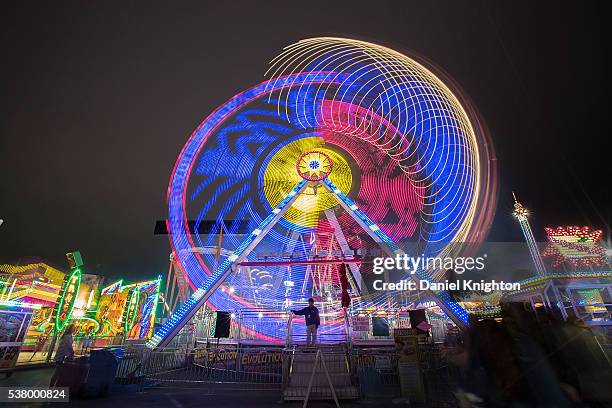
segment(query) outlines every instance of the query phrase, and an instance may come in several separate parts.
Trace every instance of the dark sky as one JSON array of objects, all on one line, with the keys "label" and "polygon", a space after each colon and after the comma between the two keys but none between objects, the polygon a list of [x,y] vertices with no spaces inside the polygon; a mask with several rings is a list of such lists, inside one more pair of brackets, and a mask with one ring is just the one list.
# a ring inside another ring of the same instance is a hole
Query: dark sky
[{"label": "dark sky", "polygon": [[490,129],[497,153],[501,186],[497,214],[490,236],[491,240],[521,240],[519,228],[510,217],[512,188],[534,213],[532,220],[537,239],[543,239],[543,226],[562,224],[586,224],[605,229],[610,222],[610,152],[609,67],[604,62],[609,51],[606,12],[574,2],[564,6],[560,2],[425,1],[277,2],[264,1],[128,2],[124,1],[12,2],[1,9],[0,174],[0,263],[14,261],[25,256],[38,256],[65,267],[64,252],[80,249],[89,272],[133,279],[150,277],[167,271],[169,247],[166,236],[153,236],[154,221],[166,218],[165,196],[170,173],[180,149],[195,127],[216,107],[240,91],[262,81],[268,63],[284,46],[306,37],[326,35],[355,37],[421,55],[432,61],[454,78],[476,105]]}]

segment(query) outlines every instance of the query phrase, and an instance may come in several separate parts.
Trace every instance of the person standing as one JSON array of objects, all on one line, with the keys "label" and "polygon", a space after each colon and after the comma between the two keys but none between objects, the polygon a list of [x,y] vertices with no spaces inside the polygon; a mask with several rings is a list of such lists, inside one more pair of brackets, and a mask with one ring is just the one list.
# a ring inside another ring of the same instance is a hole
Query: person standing
[{"label": "person standing", "polygon": [[66,328],[60,339],[55,355],[56,366],[50,382],[50,387],[55,387],[60,379],[62,368],[66,364],[67,360],[72,360],[74,356],[73,339],[73,333],[75,329],[74,325],[70,323]]},{"label": "person standing", "polygon": [[93,344],[95,339],[95,337],[93,333],[94,327],[90,327],[87,331],[85,335],[83,336],[82,341],[81,353],[82,355],[86,355]]},{"label": "person standing", "polygon": [[314,299],[309,297],[308,302],[308,306],[302,309],[291,311],[296,315],[301,315],[305,316],[306,328],[306,345],[307,347],[316,345],[317,341],[317,331],[320,324],[320,318],[318,309],[314,305]]},{"label": "person standing", "polygon": [[74,356],[73,339],[74,325],[70,324],[65,330],[63,334],[60,339],[59,344],[55,356],[55,363],[62,363],[66,360],[72,359]]}]

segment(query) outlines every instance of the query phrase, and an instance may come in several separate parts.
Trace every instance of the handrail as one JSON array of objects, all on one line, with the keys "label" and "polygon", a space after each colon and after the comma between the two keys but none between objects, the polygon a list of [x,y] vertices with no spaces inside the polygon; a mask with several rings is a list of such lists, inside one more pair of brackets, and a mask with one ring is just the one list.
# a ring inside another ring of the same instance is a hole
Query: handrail
[{"label": "handrail", "polygon": [[286,344],[286,348],[288,349],[292,344],[292,335],[293,329],[292,327],[293,313],[289,313],[287,325]]},{"label": "handrail", "polygon": [[352,346],[352,337],[350,331],[350,324],[348,316],[348,312],[347,308],[344,308],[344,315],[345,327],[346,343],[349,350]]}]

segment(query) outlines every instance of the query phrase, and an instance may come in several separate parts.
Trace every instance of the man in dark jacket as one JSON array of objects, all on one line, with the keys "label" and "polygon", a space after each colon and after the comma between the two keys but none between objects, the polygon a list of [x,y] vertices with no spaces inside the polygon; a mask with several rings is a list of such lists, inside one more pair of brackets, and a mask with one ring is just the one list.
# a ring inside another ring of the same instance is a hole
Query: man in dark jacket
[{"label": "man in dark jacket", "polygon": [[300,310],[295,310],[292,312],[296,315],[304,315],[306,323],[306,346],[314,346],[317,341],[317,331],[320,324],[320,320],[319,313],[318,309],[314,306],[314,302],[313,298],[309,298],[308,302],[308,306]]}]

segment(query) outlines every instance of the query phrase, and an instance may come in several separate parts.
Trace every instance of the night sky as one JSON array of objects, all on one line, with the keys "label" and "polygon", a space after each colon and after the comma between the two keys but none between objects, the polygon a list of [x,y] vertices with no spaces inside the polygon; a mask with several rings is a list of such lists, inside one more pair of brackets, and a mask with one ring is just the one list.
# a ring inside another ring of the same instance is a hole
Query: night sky
[{"label": "night sky", "polygon": [[537,239],[544,239],[543,226],[572,224],[589,225],[606,230],[610,223],[610,153],[609,66],[604,63],[610,51],[607,14],[575,2],[565,5],[555,2],[415,2],[409,1],[327,2],[138,2],[111,1],[39,2],[4,3],[1,13],[0,170],[0,263],[13,262],[35,255],[64,268],[66,251],[81,250],[87,272],[131,280],[151,277],[167,272],[169,248],[167,237],[152,235],[155,221],[166,217],[166,190],[173,164],[188,136],[212,110],[238,92],[262,81],[269,60],[285,46],[303,38],[324,35],[354,37],[424,56],[450,75],[472,100],[489,127],[498,157],[500,192],[497,212],[489,239],[495,241],[520,241],[520,228],[511,218],[512,189],[534,214],[531,220]]}]

